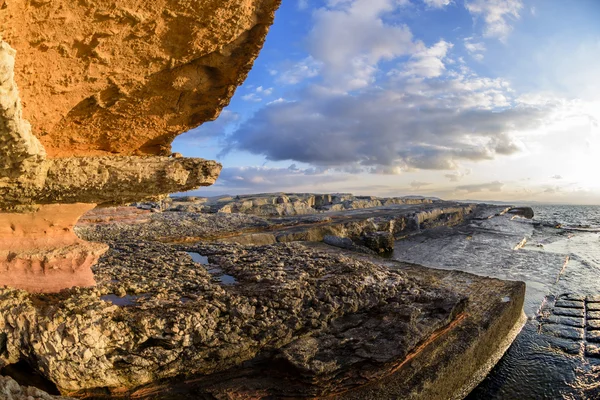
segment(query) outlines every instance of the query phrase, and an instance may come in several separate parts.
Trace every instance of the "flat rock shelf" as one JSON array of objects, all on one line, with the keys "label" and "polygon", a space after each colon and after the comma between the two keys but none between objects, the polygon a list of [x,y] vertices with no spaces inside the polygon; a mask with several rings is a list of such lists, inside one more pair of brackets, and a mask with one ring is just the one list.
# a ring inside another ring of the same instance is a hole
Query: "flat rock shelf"
[{"label": "flat rock shelf", "polygon": [[[450,226],[481,215],[482,207],[441,202],[418,205],[395,205],[366,210],[342,211],[325,216],[271,218],[248,215],[180,212],[150,214],[126,212],[127,220],[106,218],[106,210],[100,211],[106,223],[98,224],[92,212],[75,230],[83,239],[103,242],[110,247],[93,268],[97,287],[72,289],[53,294],[33,294],[10,288],[0,289],[0,368],[22,362],[32,366],[56,386],[61,395],[82,398],[202,399],[241,398],[439,399],[462,398],[480,382],[506,350],[523,325],[524,283],[482,277],[459,271],[437,270],[387,259],[362,246],[361,237],[384,231],[397,237],[414,234],[434,226]],[[348,249],[330,246],[321,242],[326,234],[336,233],[356,244]],[[266,244],[250,242],[262,233],[282,239]],[[176,234],[196,238],[204,236],[205,240],[174,240]]]}]

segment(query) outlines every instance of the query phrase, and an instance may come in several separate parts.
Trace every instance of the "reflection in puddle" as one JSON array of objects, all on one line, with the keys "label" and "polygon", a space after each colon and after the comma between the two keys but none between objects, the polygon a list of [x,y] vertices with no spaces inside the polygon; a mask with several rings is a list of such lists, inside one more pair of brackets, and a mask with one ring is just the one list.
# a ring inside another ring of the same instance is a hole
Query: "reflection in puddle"
[{"label": "reflection in puddle", "polygon": [[226,274],[225,274],[223,270],[217,267],[213,267],[209,269],[207,269],[207,270],[212,277],[216,280],[223,285],[233,285],[237,284],[237,282],[236,278],[230,275]]},{"label": "reflection in puddle", "polygon": [[141,298],[146,298],[148,295],[126,295],[122,297],[114,294],[109,294],[99,297],[104,301],[113,303],[113,304],[121,307],[132,306],[137,305],[137,301]]},{"label": "reflection in puddle", "polygon": [[[207,272],[212,276],[214,280],[221,284],[226,286],[233,285],[238,283],[235,277],[225,274],[223,270],[215,266],[210,266],[210,268],[207,268]],[[195,252],[186,252],[190,256],[194,262],[204,265],[209,265],[208,257]]]},{"label": "reflection in puddle", "polygon": [[195,252],[187,252],[188,256],[189,254],[190,256],[194,262],[204,265],[208,265],[209,264],[208,257]]}]

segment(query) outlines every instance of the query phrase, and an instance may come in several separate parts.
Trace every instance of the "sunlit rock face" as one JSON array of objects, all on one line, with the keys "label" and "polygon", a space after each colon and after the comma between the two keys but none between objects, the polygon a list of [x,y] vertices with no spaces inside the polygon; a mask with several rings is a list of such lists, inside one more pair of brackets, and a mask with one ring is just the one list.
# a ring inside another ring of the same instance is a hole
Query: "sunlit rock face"
[{"label": "sunlit rock face", "polygon": [[223,107],[227,105],[236,87],[243,82],[262,46],[280,0],[120,0],[108,2],[99,0],[74,1],[70,0],[34,1],[7,1],[0,11],[0,32],[6,42],[18,52],[15,74],[25,106],[24,117],[31,122],[33,132],[41,141],[50,157],[60,157],[117,154],[130,155],[153,154],[168,155],[171,141],[179,134],[217,117]]},{"label": "sunlit rock face", "polygon": [[222,108],[228,104],[237,86],[243,82],[262,46],[280,0],[196,0],[182,2],[173,0],[144,1],[122,0],[108,3],[100,1],[18,1],[0,2],[0,284],[41,292],[51,292],[76,285],[87,286],[94,284],[90,267],[107,248],[101,245],[86,243],[76,238],[71,229],[81,215],[98,204],[120,204],[142,200],[157,200],[172,192],[184,191],[213,184],[221,171],[221,164],[210,160],[169,157],[171,141],[178,135],[218,116]]},{"label": "sunlit rock face", "polygon": [[93,274],[90,268],[108,248],[106,244],[86,242],[80,239],[73,233],[73,227],[81,215],[95,206],[88,204],[71,204],[67,205],[51,205],[41,206],[36,212],[26,213],[0,213],[0,286],[18,287],[33,292],[51,292],[58,291],[66,287],[95,285]]}]

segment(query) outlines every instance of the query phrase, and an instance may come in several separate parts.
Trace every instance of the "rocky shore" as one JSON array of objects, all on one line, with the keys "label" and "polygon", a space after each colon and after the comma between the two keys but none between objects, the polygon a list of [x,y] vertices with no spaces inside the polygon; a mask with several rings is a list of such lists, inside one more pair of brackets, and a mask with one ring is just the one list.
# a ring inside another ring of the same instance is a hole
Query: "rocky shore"
[{"label": "rocky shore", "polygon": [[[313,213],[265,213],[265,205],[285,204],[280,194],[255,196],[242,212],[229,212],[248,198],[218,199],[219,208],[185,211],[212,202],[193,199],[89,211],[74,229],[80,238],[109,245],[109,249],[92,269],[98,286],[65,290],[56,294],[32,294],[12,288],[0,289],[0,367],[3,375],[18,362],[29,364],[51,382],[62,395],[84,398],[226,399],[235,398],[397,398],[442,399],[463,397],[479,382],[511,342],[522,323],[524,284],[450,271],[433,270],[380,257],[379,251],[389,251],[395,240],[417,236],[435,227],[452,227],[509,210],[495,207],[419,198],[388,200],[323,196],[331,204],[317,203],[315,195],[284,195],[310,205]],[[3,377],[0,388],[17,399],[29,389],[15,389],[15,383]]]}]

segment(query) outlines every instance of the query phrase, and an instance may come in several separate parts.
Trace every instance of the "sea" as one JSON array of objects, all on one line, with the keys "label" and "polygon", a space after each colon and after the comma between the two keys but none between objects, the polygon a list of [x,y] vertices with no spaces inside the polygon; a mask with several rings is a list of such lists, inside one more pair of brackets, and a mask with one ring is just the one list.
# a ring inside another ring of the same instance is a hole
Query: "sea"
[{"label": "sea", "polygon": [[528,321],[509,349],[485,379],[466,399],[472,400],[493,399],[526,400],[531,399],[600,399],[600,206],[534,205],[534,219],[515,218],[507,214],[473,222],[468,226],[448,235],[433,235],[400,241],[396,242],[395,259],[437,268],[454,269],[497,278],[524,281],[527,285],[524,309]]}]

